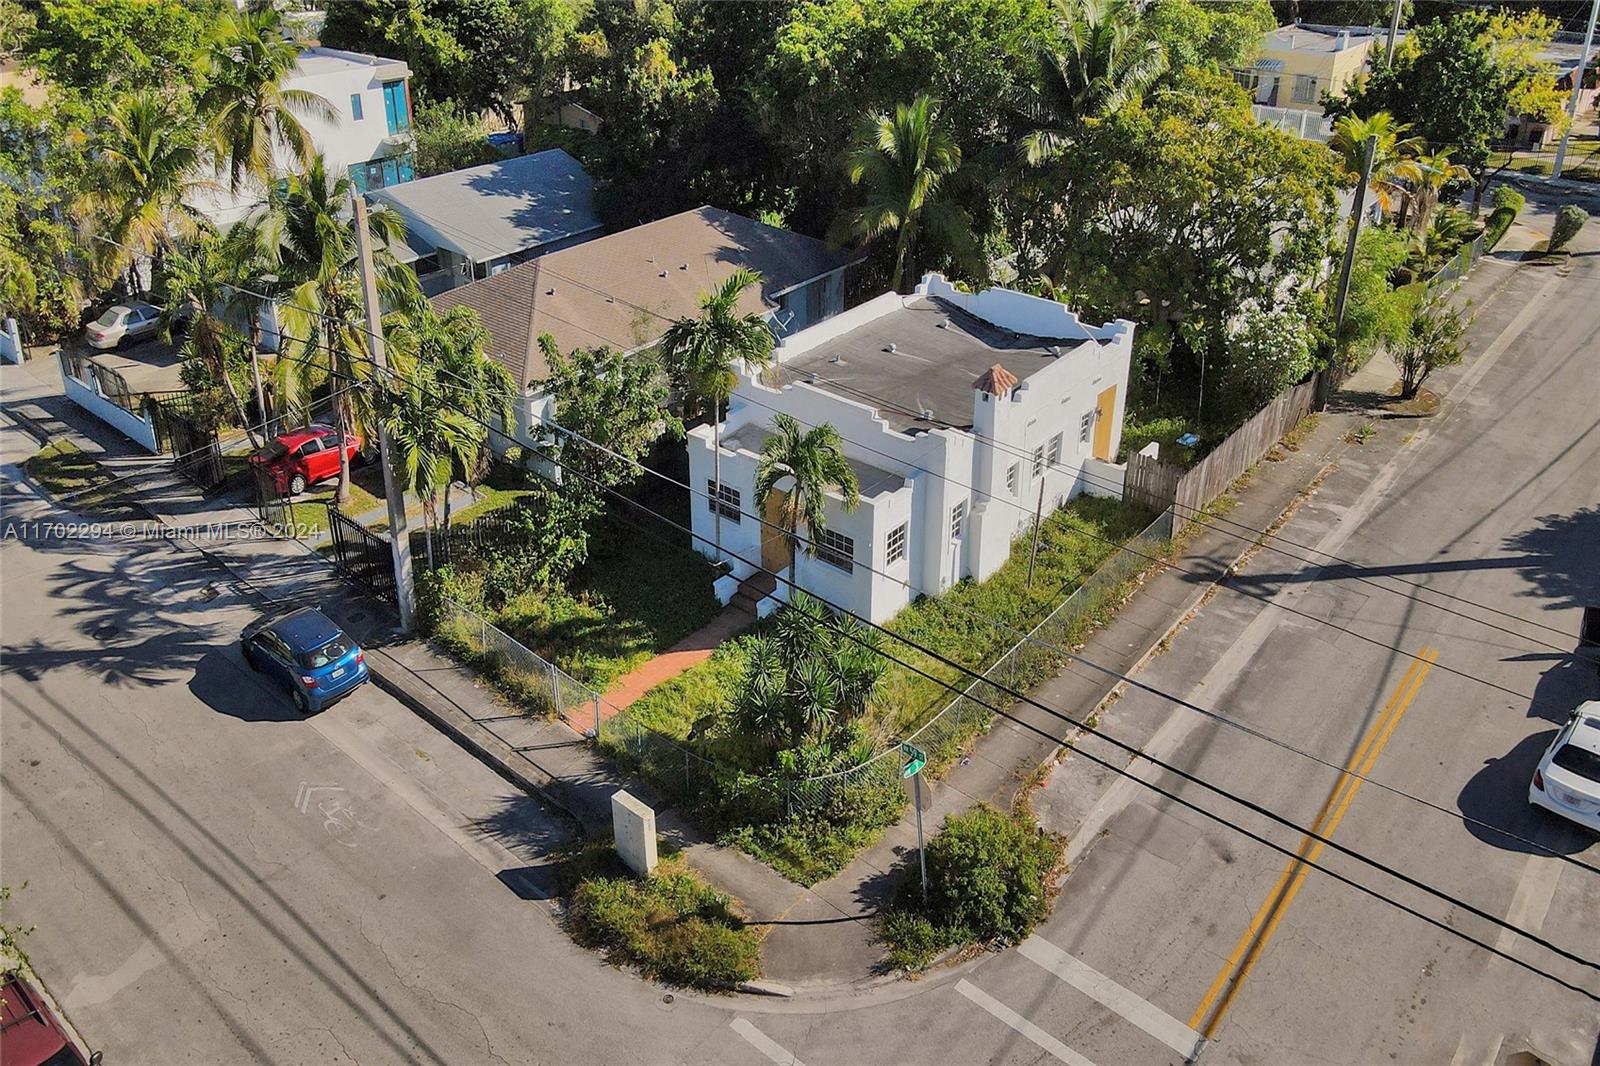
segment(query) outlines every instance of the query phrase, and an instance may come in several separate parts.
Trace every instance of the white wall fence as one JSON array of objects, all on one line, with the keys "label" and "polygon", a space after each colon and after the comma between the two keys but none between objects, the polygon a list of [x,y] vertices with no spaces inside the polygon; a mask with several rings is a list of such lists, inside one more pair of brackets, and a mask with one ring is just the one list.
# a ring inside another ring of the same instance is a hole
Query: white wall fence
[{"label": "white wall fence", "polygon": [[1313,111],[1256,104],[1251,106],[1257,121],[1294,134],[1302,138],[1326,143],[1332,137],[1332,119],[1323,114]]},{"label": "white wall fence", "polygon": [[129,393],[115,372],[99,366],[85,357],[70,355],[62,348],[57,353],[66,397],[154,455],[161,452],[154,417],[140,395]]},{"label": "white wall fence", "polygon": [[21,364],[25,358],[25,352],[23,347],[17,322],[14,318],[6,317],[0,325],[0,359],[16,364]]}]

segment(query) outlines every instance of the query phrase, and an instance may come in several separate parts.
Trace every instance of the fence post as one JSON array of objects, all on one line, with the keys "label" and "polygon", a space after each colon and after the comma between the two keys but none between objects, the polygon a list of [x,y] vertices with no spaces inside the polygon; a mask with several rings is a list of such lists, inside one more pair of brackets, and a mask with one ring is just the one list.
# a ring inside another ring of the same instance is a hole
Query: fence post
[{"label": "fence post", "polygon": [[597,743],[600,737],[602,717],[601,702],[601,696],[596,692],[593,697],[594,729],[593,735]]}]

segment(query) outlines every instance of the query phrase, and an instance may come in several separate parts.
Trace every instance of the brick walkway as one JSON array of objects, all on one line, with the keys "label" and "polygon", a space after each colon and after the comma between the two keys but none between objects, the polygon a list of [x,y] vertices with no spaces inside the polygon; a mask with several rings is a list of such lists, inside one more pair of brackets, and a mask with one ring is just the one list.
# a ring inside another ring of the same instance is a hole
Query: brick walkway
[{"label": "brick walkway", "polygon": [[[688,636],[669,649],[616,680],[602,698],[601,719],[607,720],[624,710],[655,686],[680,675],[696,665],[707,660],[721,643],[742,631],[755,621],[755,617],[744,609],[731,606],[725,608],[706,625]],[[581,733],[593,728],[592,709],[583,706],[566,714],[567,723]]]}]

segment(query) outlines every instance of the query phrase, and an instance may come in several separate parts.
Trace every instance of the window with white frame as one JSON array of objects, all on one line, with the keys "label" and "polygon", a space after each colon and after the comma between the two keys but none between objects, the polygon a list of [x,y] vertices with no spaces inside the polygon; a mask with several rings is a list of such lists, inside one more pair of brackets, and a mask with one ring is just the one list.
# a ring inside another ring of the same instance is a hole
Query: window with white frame
[{"label": "window with white frame", "polygon": [[907,550],[908,526],[905,522],[889,532],[887,539],[887,550],[886,561],[891,564],[906,558]]},{"label": "window with white frame", "polygon": [[966,513],[966,500],[960,500],[953,506],[951,513],[951,539],[960,539],[963,535]]},{"label": "window with white frame", "polygon": [[1062,435],[1058,433],[1050,440],[1047,455],[1047,462],[1052,466],[1057,466],[1060,462],[1062,450]]},{"label": "window with white frame", "polygon": [[1079,439],[1081,443],[1089,443],[1096,415],[1096,410],[1092,408],[1082,414],[1080,421],[1080,428]]},{"label": "window with white frame", "polygon": [[1006,475],[1006,486],[1011,495],[1016,496],[1019,490],[1020,470],[1020,463],[1012,463],[1009,468]]},{"label": "window with white frame", "polygon": [[738,524],[741,518],[741,495],[739,491],[724,483],[719,486],[713,479],[707,479],[707,508]]},{"label": "window with white frame", "polygon": [[830,529],[825,529],[813,540],[817,558],[848,573],[853,571],[853,561],[854,544],[853,539]]},{"label": "window with white frame", "polygon": [[1043,473],[1045,461],[1045,448],[1042,444],[1034,449],[1032,460],[1032,477],[1039,478]]}]

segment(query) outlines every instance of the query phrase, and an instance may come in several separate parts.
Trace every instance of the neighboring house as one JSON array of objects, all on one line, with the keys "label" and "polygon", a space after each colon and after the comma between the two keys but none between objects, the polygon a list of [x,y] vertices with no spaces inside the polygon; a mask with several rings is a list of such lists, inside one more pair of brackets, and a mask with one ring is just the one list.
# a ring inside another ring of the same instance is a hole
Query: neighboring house
[{"label": "neighboring house", "polygon": [[1342,95],[1374,61],[1381,61],[1387,46],[1387,27],[1344,27],[1294,23],[1263,33],[1257,57],[1250,68],[1233,72],[1236,79],[1251,95],[1256,119],[1305,138],[1325,142],[1331,135],[1331,122],[1324,117],[1322,94]]},{"label": "neighboring house", "polygon": [[410,257],[426,294],[431,295],[496,274],[525,260],[599,236],[603,227],[592,210],[592,181],[580,164],[562,149],[556,148],[416,180],[367,193],[370,201],[391,207],[405,220]]},{"label": "neighboring house", "polygon": [[[1539,58],[1553,64],[1557,88],[1569,100],[1583,55],[1582,34],[1559,33],[1541,52]],[[1542,149],[1553,125],[1539,116],[1509,114],[1504,138],[1508,144],[1517,148]],[[1600,70],[1600,52],[1593,52],[1579,94],[1577,115],[1584,116],[1595,103],[1597,75]]]},{"label": "neighboring house", "polygon": [[[409,181],[414,177],[414,142],[411,130],[410,69],[403,61],[318,46],[302,49],[295,69],[284,79],[282,88],[307,90],[323,98],[335,110],[332,120],[312,115],[296,115],[309,133],[315,151],[323,155],[330,174],[348,174],[358,189],[365,192]],[[223,228],[238,221],[263,199],[264,190],[254,182],[234,194],[224,189],[195,197],[194,206]],[[294,165],[286,146],[279,145],[275,169],[284,174]]]},{"label": "neighboring house", "polygon": [[[1118,491],[1124,471],[1113,463],[1119,447],[1135,327],[1125,319],[1094,327],[1059,302],[998,288],[968,294],[932,273],[910,295],[885,294],[781,341],[775,368],[759,375],[743,372],[722,427],[721,486],[715,484],[712,426],[693,428],[688,441],[696,547],[714,559],[718,525],[711,498],[720,501],[720,540],[733,571],[718,590],[730,597],[735,583],[761,571],[786,572],[801,587],[875,622],[886,621],[920,594],[936,594],[963,578],[984,579],[1001,567],[1041,503],[1046,514],[1078,493]],[[808,428],[828,422],[838,430],[860,485],[860,504],[848,513],[836,494],[827,502],[825,529],[813,554],[792,551],[783,532],[753,517],[775,518],[780,500],[753,498],[757,458],[780,410]]]},{"label": "neighboring house", "polygon": [[560,351],[605,345],[628,353],[653,346],[674,320],[697,314],[700,296],[742,266],[761,273],[762,285],[746,294],[743,310],[765,314],[779,336],[841,312],[844,299],[844,272],[859,256],[827,247],[823,242],[712,207],[702,207],[536,257],[484,279],[434,296],[431,302],[440,313],[460,304],[476,308],[490,335],[489,352],[510,370],[522,392],[514,435],[526,445],[544,440],[540,425],[550,416],[551,400],[539,388],[550,369],[541,353],[539,337],[548,333]]}]

